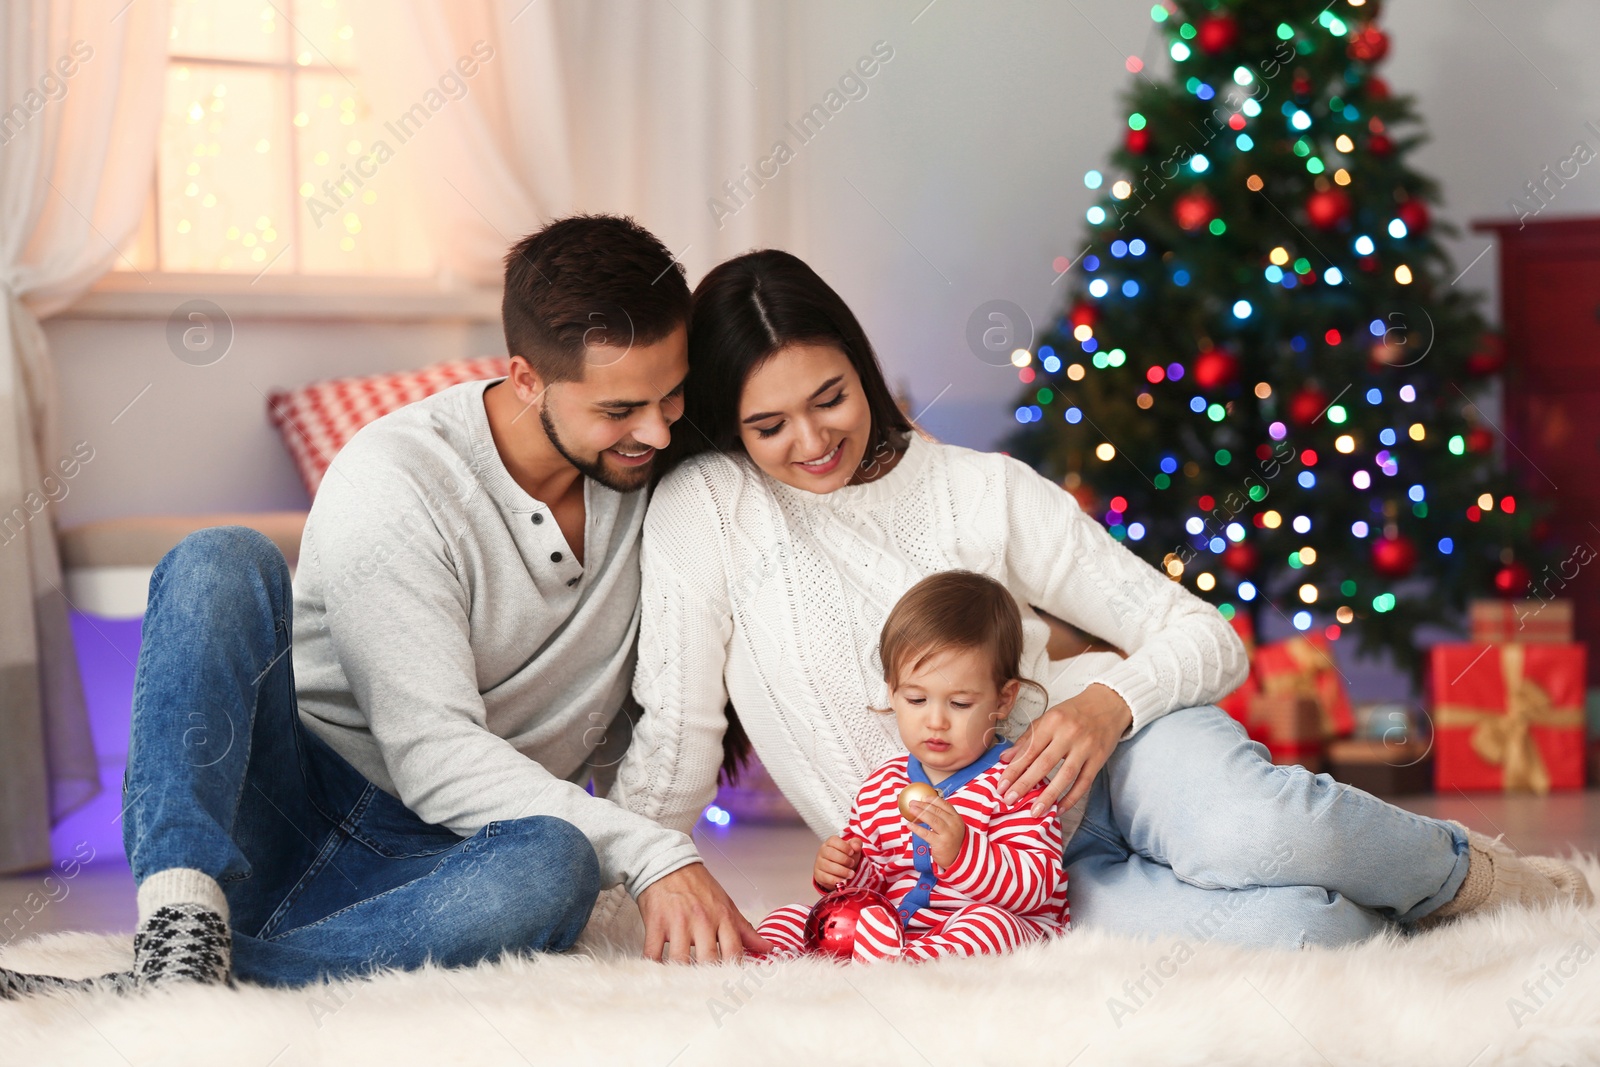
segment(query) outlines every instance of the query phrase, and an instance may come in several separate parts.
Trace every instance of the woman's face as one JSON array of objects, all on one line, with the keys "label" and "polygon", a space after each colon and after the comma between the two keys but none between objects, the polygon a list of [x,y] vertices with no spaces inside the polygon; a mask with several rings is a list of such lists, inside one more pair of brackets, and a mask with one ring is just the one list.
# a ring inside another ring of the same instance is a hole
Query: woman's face
[{"label": "woman's face", "polygon": [[740,438],[748,455],[764,473],[786,485],[818,494],[826,494],[851,483],[859,471],[871,433],[871,413],[857,374],[844,351],[830,344],[796,343],[780,349],[751,374],[744,387],[738,411]]}]

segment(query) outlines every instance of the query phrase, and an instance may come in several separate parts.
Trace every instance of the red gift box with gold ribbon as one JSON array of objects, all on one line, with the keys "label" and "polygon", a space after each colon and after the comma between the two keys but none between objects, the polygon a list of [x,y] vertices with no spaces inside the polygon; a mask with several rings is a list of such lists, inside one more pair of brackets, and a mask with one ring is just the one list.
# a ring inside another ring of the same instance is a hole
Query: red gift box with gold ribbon
[{"label": "red gift box with gold ribbon", "polygon": [[1437,789],[1524,791],[1540,794],[1583,787],[1585,768],[1584,688],[1586,672],[1586,647],[1581,644],[1450,644],[1435,645],[1430,651],[1430,682],[1435,743],[1435,781]]},{"label": "red gift box with gold ribbon", "polygon": [[1294,637],[1258,648],[1254,664],[1263,696],[1278,698],[1308,698],[1316,701],[1320,712],[1322,739],[1349,736],[1354,730],[1354,714],[1342,676],[1336,665],[1329,643],[1320,635]]},{"label": "red gift box with gold ribbon", "polygon": [[[1255,676],[1254,659],[1256,650],[1254,628],[1251,618],[1240,611],[1229,620],[1231,626],[1243,641],[1251,668],[1241,686],[1218,701],[1217,705],[1249,730],[1251,726],[1250,711],[1251,701],[1259,692],[1259,686]],[[1255,732],[1251,731],[1252,739],[1263,740]]]}]

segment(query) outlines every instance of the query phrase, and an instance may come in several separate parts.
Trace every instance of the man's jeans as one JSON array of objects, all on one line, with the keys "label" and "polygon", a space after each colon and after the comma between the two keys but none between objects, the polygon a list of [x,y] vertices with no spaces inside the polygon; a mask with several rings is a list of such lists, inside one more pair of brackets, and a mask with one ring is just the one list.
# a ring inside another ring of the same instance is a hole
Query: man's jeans
[{"label": "man's jeans", "polygon": [[195,868],[218,880],[229,902],[235,975],[269,985],[295,985],[382,969],[469,965],[508,952],[562,950],[578,939],[598,893],[599,867],[591,844],[572,824],[545,815],[490,823],[469,838],[423,822],[397,800],[372,784],[299,722],[292,668],[290,576],[283,557],[266,538],[245,528],[216,528],[192,534],[162,560],[152,578],[133,702],[131,742],[124,788],[124,840],[136,883],[165,868]]},{"label": "man's jeans", "polygon": [[1414,814],[1299,766],[1275,766],[1238,723],[1214,706],[1177,710],[1153,722],[1118,746],[1091,788],[1083,824],[1065,849],[1073,927],[1183,940],[1193,945],[1211,940],[1258,945],[1339,945],[1362,940],[1399,922],[1414,922],[1451,900],[1467,874],[1467,836],[1455,825]]}]

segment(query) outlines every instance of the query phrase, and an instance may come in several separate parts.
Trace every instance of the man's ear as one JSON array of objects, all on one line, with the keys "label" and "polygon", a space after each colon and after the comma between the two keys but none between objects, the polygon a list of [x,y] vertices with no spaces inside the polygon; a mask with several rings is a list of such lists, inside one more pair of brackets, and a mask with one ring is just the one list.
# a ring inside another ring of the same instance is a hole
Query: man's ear
[{"label": "man's ear", "polygon": [[525,406],[539,406],[542,401],[548,385],[525,357],[520,355],[511,355],[510,360],[508,380],[518,400]]}]

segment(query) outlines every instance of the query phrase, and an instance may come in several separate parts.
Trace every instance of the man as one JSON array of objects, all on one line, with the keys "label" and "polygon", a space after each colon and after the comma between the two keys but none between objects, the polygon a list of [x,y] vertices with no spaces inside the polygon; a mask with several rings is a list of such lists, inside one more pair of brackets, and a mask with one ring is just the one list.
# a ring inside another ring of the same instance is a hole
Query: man
[{"label": "man", "polygon": [[134,988],[187,980],[295,985],[388,967],[471,964],[510,951],[564,950],[578,938],[601,887],[624,884],[676,955],[708,959],[766,947],[701,864],[690,839],[591,795],[583,785],[619,759],[628,734],[613,722],[630,689],[639,612],[639,540],[653,460],[682,411],[690,296],[682,271],[659,241],[627,218],[583,216],[560,220],[518,243],[506,258],[503,322],[511,364],[506,380],[462,384],[375,421],[356,435],[332,462],[309,514],[292,595],[284,559],[263,536],[235,527],[192,534],[162,561],[152,578],[134,699],[123,825],[140,913],[133,972],[80,983],[0,971],[0,994],[63,986]]}]

